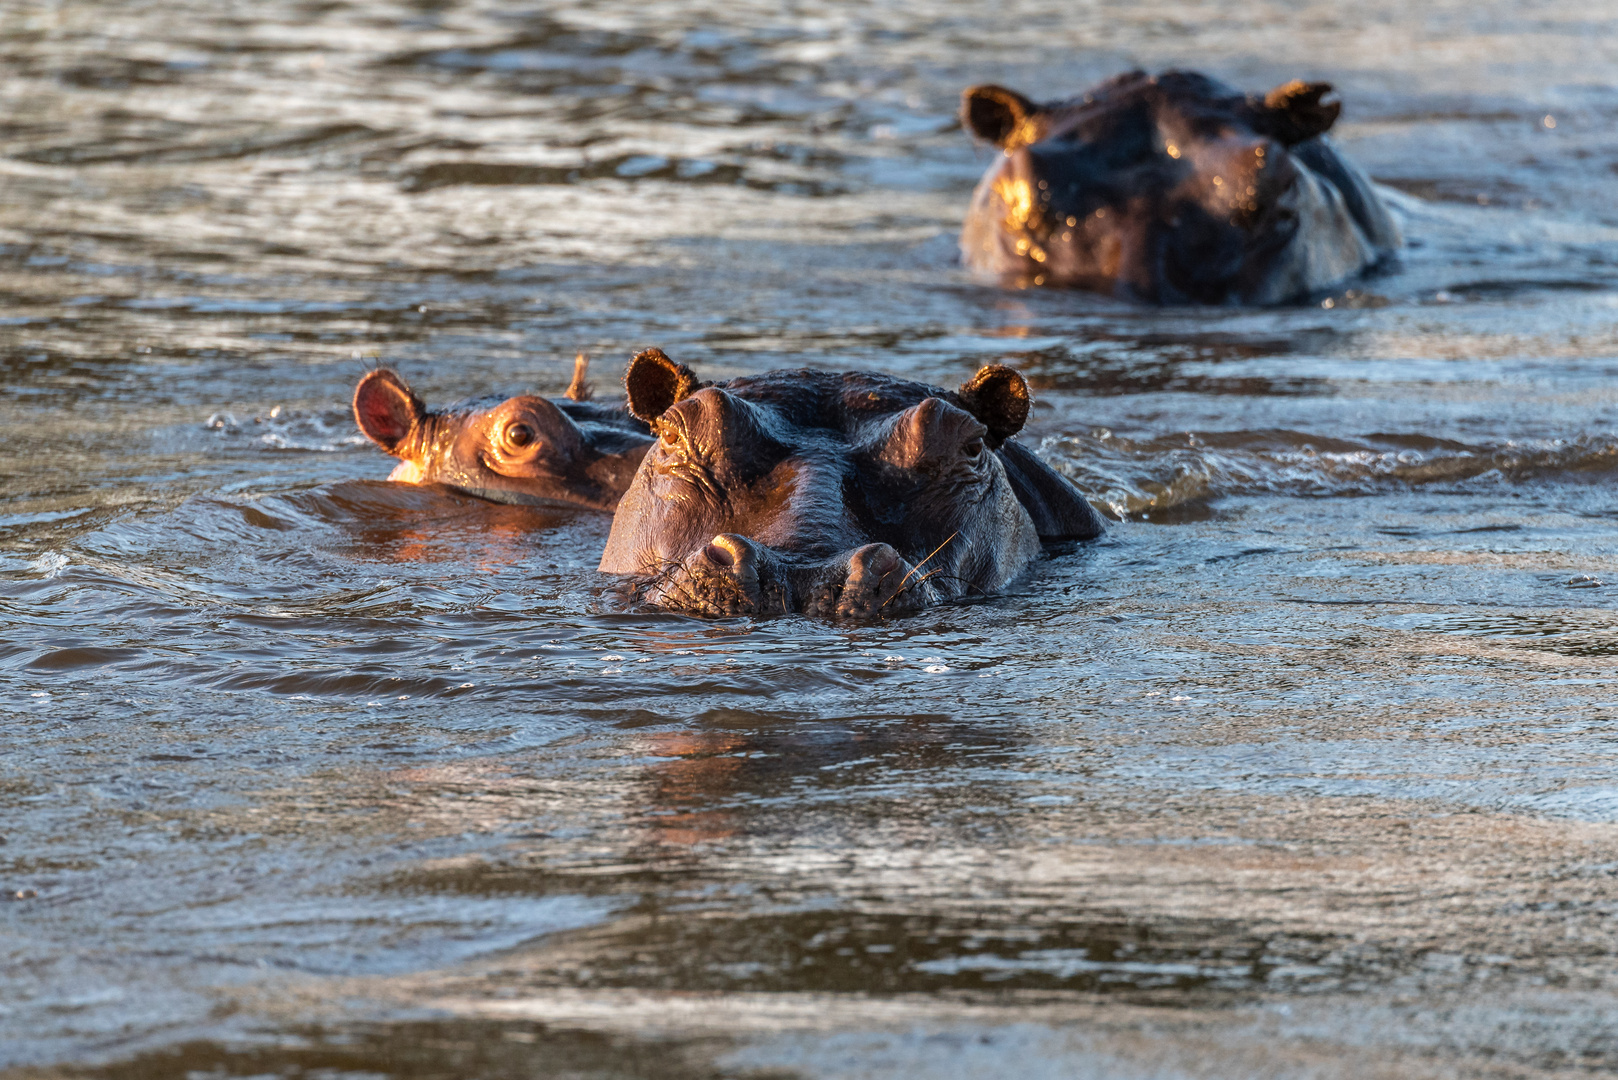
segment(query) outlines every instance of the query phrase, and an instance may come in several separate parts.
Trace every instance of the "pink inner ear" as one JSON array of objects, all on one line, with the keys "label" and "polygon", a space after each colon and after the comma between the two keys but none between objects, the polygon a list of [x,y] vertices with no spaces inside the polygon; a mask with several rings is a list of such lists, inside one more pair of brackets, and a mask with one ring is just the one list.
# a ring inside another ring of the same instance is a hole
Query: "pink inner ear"
[{"label": "pink inner ear", "polygon": [[357,422],[365,435],[386,450],[393,452],[409,433],[417,417],[419,406],[408,390],[387,377],[370,377],[356,391],[354,409]]}]

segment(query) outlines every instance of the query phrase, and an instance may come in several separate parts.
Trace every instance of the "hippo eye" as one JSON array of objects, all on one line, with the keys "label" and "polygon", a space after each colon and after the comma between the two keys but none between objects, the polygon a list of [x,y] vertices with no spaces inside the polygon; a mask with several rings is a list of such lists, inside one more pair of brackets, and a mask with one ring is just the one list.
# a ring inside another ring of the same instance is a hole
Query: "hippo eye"
[{"label": "hippo eye", "polygon": [[515,447],[526,447],[534,441],[535,434],[532,428],[522,423],[511,423],[505,430],[505,441]]},{"label": "hippo eye", "polygon": [[984,448],[984,444],[981,438],[974,438],[963,446],[962,451],[965,456],[969,458],[976,458],[980,455]]}]

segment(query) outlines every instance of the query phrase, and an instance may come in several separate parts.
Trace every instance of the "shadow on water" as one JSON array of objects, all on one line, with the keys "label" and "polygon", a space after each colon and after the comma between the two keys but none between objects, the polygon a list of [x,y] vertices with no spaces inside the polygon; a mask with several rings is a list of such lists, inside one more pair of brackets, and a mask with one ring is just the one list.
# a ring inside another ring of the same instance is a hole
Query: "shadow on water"
[{"label": "shadow on water", "polygon": [[[1516,612],[1454,614],[1440,617],[1406,616],[1390,621],[1401,628],[1439,633],[1502,639],[1507,643],[1525,650],[1543,651],[1574,657],[1618,657],[1618,617],[1608,610],[1583,610],[1564,613]],[[1558,582],[1577,589],[1601,589],[1606,584],[1593,574]]]},{"label": "shadow on water", "polygon": [[[109,1066],[64,1068],[25,1074],[31,1077],[94,1080],[211,1080],[238,1077],[280,1077],[288,1080],[386,1077],[392,1080],[463,1080],[472,1076],[494,1080],[527,1080],[538,1077],[567,1077],[582,1080],[725,1080],[742,1074],[706,1063],[719,1040],[658,1040],[611,1034],[563,1030],[536,1023],[465,1020],[421,1020],[401,1023],[294,1028],[267,1042],[228,1044],[200,1040],[141,1054]],[[793,1072],[746,1069],[745,1080],[791,1080]]]},{"label": "shadow on water", "polygon": [[1220,364],[1314,352],[1334,335],[1317,329],[1286,337],[1257,336],[1246,338],[1223,332],[1177,335],[1157,333],[1131,334],[1096,332],[1051,348],[1026,351],[1017,349],[1015,341],[1008,341],[1004,360],[1026,373],[1035,392],[1067,392],[1099,397],[1156,392],[1251,396],[1292,394],[1316,395],[1329,391],[1330,379],[1319,376],[1257,376],[1249,373],[1221,375]]}]

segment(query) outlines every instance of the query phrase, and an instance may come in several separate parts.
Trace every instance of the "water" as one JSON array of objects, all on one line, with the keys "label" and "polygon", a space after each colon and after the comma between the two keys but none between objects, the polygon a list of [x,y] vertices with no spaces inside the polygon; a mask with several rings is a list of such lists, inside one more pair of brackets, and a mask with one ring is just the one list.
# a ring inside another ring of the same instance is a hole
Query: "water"
[{"label": "water", "polygon": [[[1157,1077],[1580,1076],[1618,1067],[1618,611],[1618,88],[1618,18],[1585,4],[880,5],[345,3],[38,3],[0,2],[0,363],[0,917],[0,1075],[23,1076]],[[713,379],[801,363],[955,383],[991,359],[1025,370],[1039,397],[1029,438],[1117,519],[1103,543],[1051,553],[1007,596],[865,627],[788,618],[714,622],[626,611],[594,569],[607,523],[383,484],[390,463],[353,431],[346,396],[376,357],[398,366],[428,400],[563,387],[582,349],[607,387],[632,351],[654,343]],[[1393,271],[1299,309],[1149,311],[1071,293],[998,291],[953,265],[955,228],[985,157],[952,124],[959,89],[989,79],[1055,97],[1130,65],[1192,65],[1256,90],[1299,76],[1333,80],[1347,103],[1338,141],[1387,186],[1413,242]]]}]

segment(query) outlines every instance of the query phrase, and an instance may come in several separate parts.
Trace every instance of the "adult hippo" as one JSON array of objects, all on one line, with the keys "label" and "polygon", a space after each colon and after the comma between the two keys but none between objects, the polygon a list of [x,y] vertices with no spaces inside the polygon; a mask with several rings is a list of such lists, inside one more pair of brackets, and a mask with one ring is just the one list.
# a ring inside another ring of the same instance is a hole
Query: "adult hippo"
[{"label": "adult hippo", "polygon": [[622,407],[591,402],[584,357],[576,361],[573,381],[563,399],[552,400],[530,395],[472,401],[431,413],[397,373],[386,368],[370,371],[358,382],[353,399],[353,411],[360,430],[386,452],[402,460],[388,479],[402,482],[443,484],[492,501],[613,511],[652,441],[647,425]]},{"label": "adult hippo", "polygon": [[965,266],[1022,284],[1073,286],[1159,304],[1282,304],[1339,284],[1389,256],[1402,242],[1398,227],[1366,175],[1342,156],[1324,135],[1340,113],[1340,103],[1322,101],[1330,85],[1293,81],[1262,96],[1243,95],[1204,75],[1176,70],[1153,76],[1137,71],[1115,77],[1072,99],[1040,104],[1002,86],[982,85],[963,92],[962,125],[1002,150],[975,190],[959,242]]},{"label": "adult hippo", "polygon": [[707,385],[655,348],[633,357],[625,376],[630,411],[650,424],[657,438],[619,505],[599,568],[606,573],[635,575],[638,598],[654,606],[707,615],[806,613],[847,618],[898,613],[945,599],[1000,591],[1038,554],[1042,540],[1089,539],[1103,531],[1100,517],[1071,485],[1012,438],[1026,420],[1031,398],[1022,376],[1008,368],[989,365],[956,391],[874,374],[789,370]]}]

